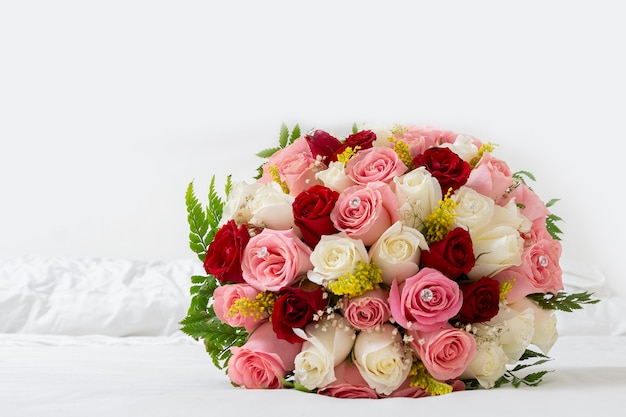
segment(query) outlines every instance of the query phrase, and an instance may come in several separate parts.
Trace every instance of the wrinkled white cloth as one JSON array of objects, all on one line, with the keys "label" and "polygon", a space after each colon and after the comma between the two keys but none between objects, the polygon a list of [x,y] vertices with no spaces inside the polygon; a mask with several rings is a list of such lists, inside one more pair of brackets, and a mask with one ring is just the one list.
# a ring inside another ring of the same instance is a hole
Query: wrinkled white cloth
[{"label": "wrinkled white cloth", "polygon": [[179,322],[185,317],[190,299],[191,275],[204,274],[201,262],[197,259],[146,262],[121,259],[78,259],[62,257],[25,257],[0,260],[0,333],[21,333],[71,335],[142,336],[169,336],[177,333],[180,328]]}]

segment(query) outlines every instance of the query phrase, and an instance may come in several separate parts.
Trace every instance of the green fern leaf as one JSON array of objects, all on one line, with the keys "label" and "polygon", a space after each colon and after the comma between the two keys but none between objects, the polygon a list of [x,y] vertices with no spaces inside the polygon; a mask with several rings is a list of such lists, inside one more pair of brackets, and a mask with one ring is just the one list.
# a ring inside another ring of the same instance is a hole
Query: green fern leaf
[{"label": "green fern leaf", "polygon": [[586,291],[572,294],[567,294],[566,292],[560,291],[556,295],[551,293],[545,294],[537,293],[539,294],[531,294],[526,297],[537,303],[537,305],[544,309],[553,310],[558,310],[568,312],[582,309],[584,304],[596,304],[601,300],[592,298],[593,294]]},{"label": "green fern leaf", "polygon": [[193,181],[188,185],[185,197],[187,212],[187,218],[190,229],[189,237],[190,243],[190,249],[198,256],[201,261],[204,261],[207,247],[205,239],[209,226],[209,222],[207,214],[197,199],[193,186]]},{"label": "green fern leaf", "polygon": [[292,130],[289,141],[289,144],[293,144],[294,143],[296,139],[300,138],[301,134],[301,132],[300,128],[298,124],[296,124]]},{"label": "green fern leaf", "polygon": [[283,123],[281,126],[280,130],[279,139],[279,143],[281,148],[285,148],[287,146],[289,139],[289,130],[285,124]]},{"label": "green fern leaf", "polygon": [[274,148],[269,148],[262,150],[257,153],[256,152],[256,156],[263,158],[268,158],[270,157],[281,149],[281,147],[272,147]]}]

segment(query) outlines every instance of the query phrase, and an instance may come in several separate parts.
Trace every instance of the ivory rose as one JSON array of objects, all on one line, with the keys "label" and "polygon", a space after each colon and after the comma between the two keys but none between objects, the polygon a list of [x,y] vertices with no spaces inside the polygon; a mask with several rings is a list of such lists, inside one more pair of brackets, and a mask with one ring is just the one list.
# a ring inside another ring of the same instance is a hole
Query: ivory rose
[{"label": "ivory rose", "polygon": [[380,288],[369,291],[360,296],[352,298],[346,297],[343,302],[343,315],[354,328],[361,330],[374,330],[378,328],[388,320],[391,314],[388,302],[388,291]]},{"label": "ivory rose", "polygon": [[449,142],[443,143],[438,146],[448,148],[458,155],[465,161],[469,162],[478,155],[478,150],[481,145],[480,141],[472,136],[459,134],[455,139],[454,142]]},{"label": "ivory rose", "polygon": [[423,268],[415,275],[406,279],[403,283],[399,284],[394,280],[390,290],[389,302],[393,318],[398,324],[406,329],[424,331],[431,331],[439,329],[450,319],[458,313],[462,305],[463,298],[458,284],[435,269],[429,268]]},{"label": "ivory rose", "polygon": [[371,247],[368,253],[372,262],[382,271],[382,279],[385,284],[390,285],[394,279],[399,283],[403,282],[408,277],[418,273],[422,250],[428,250],[428,245],[425,238],[422,233],[411,227],[403,225],[401,221],[397,221],[381,235]]},{"label": "ivory rose", "polygon": [[541,308],[534,302],[528,298],[524,298],[519,301],[510,305],[510,308],[519,312],[525,311],[527,309],[533,310],[534,316],[534,332],[532,338],[531,343],[539,348],[543,353],[547,355],[557,340],[558,339],[557,318],[555,310],[550,310]]},{"label": "ivory rose", "polygon": [[296,355],[294,375],[296,382],[311,390],[324,387],[336,380],[334,371],[335,367],[345,360],[349,355],[353,345],[356,332],[343,317],[338,317],[331,323],[312,323],[306,326],[305,331],[297,333],[305,340],[302,346],[301,352]]},{"label": "ivory rose", "polygon": [[295,196],[309,187],[320,182],[315,177],[315,173],[324,167],[322,164],[318,163],[313,155],[305,138],[300,137],[287,147],[275,152],[263,166],[263,174],[259,181],[264,184],[272,182],[274,179],[271,171],[275,169],[281,180],[287,185],[290,195]]},{"label": "ivory rose", "polygon": [[370,332],[362,331],[357,335],[353,351],[353,360],[365,381],[380,395],[388,395],[401,386],[408,376],[412,362],[412,356],[409,350],[403,346],[400,334],[392,324],[384,324],[380,330]]},{"label": "ivory rose", "polygon": [[257,189],[253,197],[248,203],[248,207],[252,215],[249,221],[250,224],[260,227],[269,228],[277,230],[286,230],[294,227],[294,218],[292,208],[294,197],[284,193],[279,185],[274,182],[270,182]]},{"label": "ivory rose", "polygon": [[423,226],[423,220],[437,208],[442,197],[441,188],[439,183],[425,167],[419,167],[401,176],[394,178],[392,185],[394,191],[398,202],[398,214],[399,218],[405,225],[419,229]]},{"label": "ivory rose", "polygon": [[345,169],[349,178],[357,184],[362,185],[372,182],[379,181],[389,183],[396,177],[405,173],[408,168],[399,158],[397,154],[393,149],[386,147],[373,147],[368,149],[361,151],[347,162]]},{"label": "ivory rose", "polygon": [[518,361],[532,340],[534,333],[534,314],[532,309],[528,308],[521,311],[514,310],[506,306],[501,308],[496,316],[484,325],[478,324],[479,332],[488,333],[492,327],[497,326],[499,329],[499,336],[498,340],[507,358],[507,363],[512,365]]},{"label": "ivory rose", "polygon": [[430,332],[415,332],[412,343],[411,343],[417,355],[421,360],[428,371],[435,379],[442,381],[446,381],[458,378],[464,371],[469,363],[474,357],[476,350],[476,343],[474,337],[466,331],[455,328],[446,323],[441,329]]},{"label": "ivory rose", "polygon": [[361,240],[351,238],[344,233],[339,233],[334,235],[323,235],[311,254],[310,259],[313,268],[306,273],[309,280],[317,284],[326,286],[329,282],[333,281],[349,272],[353,271],[358,262],[370,262],[366,248]]},{"label": "ivory rose", "polygon": [[495,204],[493,200],[466,186],[461,186],[451,197],[456,204],[455,213],[455,224],[473,233],[475,231],[482,229],[487,226],[493,217]]},{"label": "ivory rose", "polygon": [[251,332],[262,322],[268,319],[267,313],[258,315],[254,314],[247,314],[244,312],[230,311],[233,304],[241,299],[255,300],[256,295],[260,292],[248,284],[231,284],[218,286],[214,291],[213,295],[214,299],[213,305],[217,318],[233,327],[245,327],[247,332]]},{"label": "ivory rose", "polygon": [[266,322],[258,327],[250,336],[247,342],[242,347],[231,347],[232,355],[228,362],[228,375],[232,382],[236,385],[251,389],[277,389],[282,388],[282,378],[286,377],[287,373],[294,369],[294,359],[301,349],[302,343],[291,343],[277,338],[273,331],[270,323]]},{"label": "ivory rose", "polygon": [[242,272],[244,280],[259,291],[277,291],[284,287],[291,285],[294,281],[311,269],[312,265],[310,259],[311,249],[301,241],[292,229],[284,230],[263,229],[259,234],[251,238],[243,253],[242,260]]},{"label": "ivory rose", "polygon": [[505,374],[506,370],[507,357],[500,344],[494,341],[486,341],[477,344],[477,350],[475,355],[468,365],[465,371],[461,374],[460,379],[476,379],[481,386],[488,389],[494,387],[497,380]]},{"label": "ivory rose", "polygon": [[494,206],[494,212],[488,224],[482,228],[475,230],[470,229],[476,261],[475,265],[468,275],[471,279],[476,280],[484,276],[492,276],[507,268],[520,265],[522,261],[522,255],[524,248],[524,241],[520,234],[530,230],[530,223],[520,214],[518,209],[512,201],[505,206]]},{"label": "ivory rose", "polygon": [[340,192],[351,186],[356,185],[346,173],[344,163],[336,161],[330,163],[327,169],[317,172],[315,177],[318,179],[327,187],[338,192]]},{"label": "ivory rose", "polygon": [[396,199],[388,184],[378,181],[369,183],[364,186],[357,185],[345,189],[340,195],[330,215],[332,221],[336,229],[344,232],[350,237],[363,240],[364,246],[369,246],[392,224],[397,220],[397,204]]}]

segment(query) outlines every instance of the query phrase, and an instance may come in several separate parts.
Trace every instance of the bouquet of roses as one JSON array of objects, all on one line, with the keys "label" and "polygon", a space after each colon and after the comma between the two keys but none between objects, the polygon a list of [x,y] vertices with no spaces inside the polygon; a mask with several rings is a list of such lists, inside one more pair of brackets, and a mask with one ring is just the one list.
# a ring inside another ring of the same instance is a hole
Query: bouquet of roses
[{"label": "bouquet of roses", "polygon": [[544,203],[526,183],[534,177],[527,171],[512,172],[507,163],[493,155],[496,146],[471,136],[428,127],[396,126],[390,129],[354,129],[344,140],[319,129],[302,135],[297,124],[292,131],[282,125],[278,146],[256,154],[264,160],[254,181],[233,182],[227,177],[224,198],[217,193],[213,176],[206,205],[200,203],[190,182],[186,196],[191,249],[200,257],[207,276],[192,276],[191,301],[187,317],[181,321],[183,332],[203,342],[216,367],[224,370],[234,385],[249,388],[293,388],[335,397],[416,397],[448,393],[456,390],[496,387],[505,383],[538,385],[547,371],[527,372],[527,367],[544,364],[557,337],[555,310],[573,311],[595,301],[589,293],[568,294],[563,291],[559,218],[548,209],[556,200]]}]

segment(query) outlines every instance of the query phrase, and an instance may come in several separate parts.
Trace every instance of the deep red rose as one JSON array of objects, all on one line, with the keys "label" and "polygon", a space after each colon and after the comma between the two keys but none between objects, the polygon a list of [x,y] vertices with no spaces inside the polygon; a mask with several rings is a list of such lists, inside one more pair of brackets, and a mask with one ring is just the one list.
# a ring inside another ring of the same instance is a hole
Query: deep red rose
[{"label": "deep red rose", "polygon": [[341,155],[349,146],[355,152],[367,149],[373,147],[373,143],[376,139],[376,135],[373,131],[369,130],[364,130],[352,134],[348,136],[339,149],[336,150],[335,153],[331,159],[332,161],[336,161],[338,155]]},{"label": "deep red rose", "polygon": [[229,282],[239,283],[244,282],[242,274],[241,263],[242,253],[250,238],[247,225],[237,226],[234,220],[230,220],[217,231],[212,242],[209,246],[206,255],[204,263],[204,268],[207,273],[214,275],[217,280],[223,284]]},{"label": "deep red rose", "polygon": [[413,161],[414,167],[425,166],[428,171],[437,179],[441,186],[442,193],[445,195],[449,189],[456,190],[466,183],[469,177],[471,170],[470,164],[459,157],[459,156],[448,148],[442,147],[431,147],[415,157]]},{"label": "deep red rose", "polygon": [[473,251],[473,244],[469,232],[462,228],[458,227],[449,232],[447,236],[442,240],[437,242],[431,243],[428,250],[421,252],[421,267],[430,267],[438,270],[451,279],[455,280],[465,274],[469,273],[475,264],[475,259]]},{"label": "deep red rose", "polygon": [[336,152],[342,145],[342,142],[328,133],[322,130],[315,130],[312,134],[306,135],[305,138],[308,144],[314,158],[321,156],[323,162],[327,164]]},{"label": "deep red rose", "polygon": [[484,277],[479,280],[474,282],[461,283],[459,286],[463,295],[463,304],[459,313],[459,318],[462,323],[478,323],[488,321],[497,315],[499,310],[499,281],[488,277]]},{"label": "deep red rose", "polygon": [[326,308],[327,301],[324,297],[324,292],[321,286],[315,286],[314,290],[308,290],[300,288],[286,287],[280,290],[278,298],[275,302],[271,317],[271,321],[273,329],[279,339],[283,339],[293,343],[299,343],[305,341],[293,332],[293,328],[303,328],[308,324],[313,321],[315,313]]},{"label": "deep red rose", "polygon": [[322,235],[334,234],[338,232],[330,218],[330,214],[339,196],[339,193],[327,187],[320,185],[314,185],[296,196],[292,204],[292,208],[294,216],[294,222],[301,232],[303,241],[312,248],[316,246]]}]

